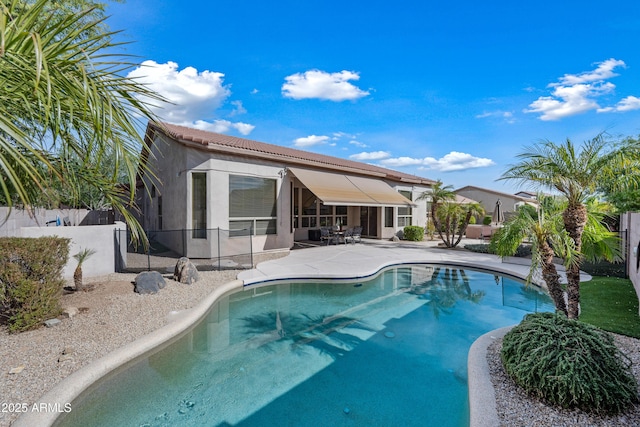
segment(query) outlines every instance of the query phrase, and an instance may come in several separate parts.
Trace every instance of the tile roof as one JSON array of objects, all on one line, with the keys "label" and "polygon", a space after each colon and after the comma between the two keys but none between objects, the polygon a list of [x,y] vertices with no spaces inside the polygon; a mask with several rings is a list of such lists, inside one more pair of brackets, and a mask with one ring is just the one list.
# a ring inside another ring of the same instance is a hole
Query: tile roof
[{"label": "tile roof", "polygon": [[371,176],[383,177],[390,180],[427,185],[435,184],[433,180],[388,169],[368,164],[335,157],[280,146],[216,133],[167,123],[156,123],[150,122],[147,129],[147,143],[153,142],[152,133],[159,132],[164,134],[175,140],[190,146],[195,145],[207,150],[230,152],[240,155],[251,157],[275,159],[291,164],[310,166],[325,169],[333,169]]}]

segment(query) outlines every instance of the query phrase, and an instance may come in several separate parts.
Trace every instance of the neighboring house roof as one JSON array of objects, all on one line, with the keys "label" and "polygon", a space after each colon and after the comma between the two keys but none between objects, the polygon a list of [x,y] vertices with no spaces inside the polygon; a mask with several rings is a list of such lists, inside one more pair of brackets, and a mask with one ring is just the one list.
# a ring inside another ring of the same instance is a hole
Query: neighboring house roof
[{"label": "neighboring house roof", "polygon": [[502,197],[507,197],[525,202],[531,203],[535,203],[535,200],[531,200],[531,198],[519,196],[515,194],[506,193],[480,187],[474,186],[466,186],[453,191],[457,193],[467,190],[476,191],[481,191],[492,194]]},{"label": "neighboring house roof", "polygon": [[454,202],[457,204],[469,204],[478,203],[477,201],[457,194],[456,193]]},{"label": "neighboring house roof", "polygon": [[526,198],[537,199],[537,193],[530,192],[526,191],[521,191],[515,194],[518,196],[524,197]]},{"label": "neighboring house roof", "polygon": [[412,184],[432,185],[436,181],[364,163],[280,146],[177,125],[166,123],[159,123],[149,122],[145,139],[146,143],[150,144],[154,141],[154,133],[161,133],[173,139],[186,146],[213,152],[219,152],[247,157],[281,161],[287,164],[337,170],[354,174],[359,174]]}]

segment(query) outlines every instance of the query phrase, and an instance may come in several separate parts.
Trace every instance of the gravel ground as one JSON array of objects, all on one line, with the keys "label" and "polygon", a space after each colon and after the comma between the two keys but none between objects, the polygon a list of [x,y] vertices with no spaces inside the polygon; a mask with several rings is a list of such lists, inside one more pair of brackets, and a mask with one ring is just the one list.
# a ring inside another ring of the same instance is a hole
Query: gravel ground
[{"label": "gravel ground", "polygon": [[[611,417],[601,417],[576,410],[566,410],[548,406],[529,396],[513,382],[503,369],[500,359],[500,351],[502,343],[502,338],[493,342],[487,350],[487,359],[496,397],[496,405],[501,427],[583,427],[640,426],[640,405],[636,405],[624,414]],[[640,340],[614,334],[617,346],[630,357],[633,363],[632,369],[640,384]]]},{"label": "gravel ground", "polygon": [[[155,295],[141,295],[134,292],[132,283],[136,274],[115,274],[85,281],[95,288],[89,292],[70,293],[62,296],[62,306],[89,309],[71,318],[63,319],[60,325],[50,328],[43,328],[18,334],[9,334],[5,328],[0,331],[0,387],[1,393],[0,426],[8,426],[20,413],[15,411],[25,405],[29,408],[47,391],[61,380],[80,368],[114,350],[165,325],[167,316],[171,311],[187,309],[196,305],[216,287],[235,279],[239,271],[230,270],[217,272],[201,272],[199,281],[191,285],[182,284],[169,279],[170,275],[164,275],[168,285]],[[22,369],[18,374],[9,371]]]}]

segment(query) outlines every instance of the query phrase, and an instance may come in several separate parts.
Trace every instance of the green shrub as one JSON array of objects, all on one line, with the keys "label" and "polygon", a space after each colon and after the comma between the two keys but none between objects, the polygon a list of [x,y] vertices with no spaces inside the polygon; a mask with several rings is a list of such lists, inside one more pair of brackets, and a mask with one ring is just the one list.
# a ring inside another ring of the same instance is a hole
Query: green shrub
[{"label": "green shrub", "polygon": [[490,216],[485,216],[483,219],[483,225],[490,225],[492,221],[492,217]]},{"label": "green shrub", "polygon": [[403,230],[403,236],[405,240],[414,241],[422,241],[424,237],[424,228],[417,226],[405,226]]},{"label": "green shrub", "polygon": [[568,319],[563,314],[544,313],[528,314],[522,322],[505,335],[502,346],[501,357],[506,371],[514,380],[530,394],[551,404],[567,408],[578,408],[585,411],[601,414],[615,414],[623,411],[637,400],[637,382],[631,370],[631,361],[615,345],[612,335],[602,330],[582,322]]},{"label": "green shrub", "polygon": [[472,215],[469,219],[469,224],[471,225],[475,225],[477,222],[476,217]]},{"label": "green shrub", "polygon": [[0,238],[0,320],[8,323],[10,332],[17,332],[31,329],[40,325],[43,321],[56,316],[60,314],[60,296],[65,283],[62,277],[62,271],[68,259],[69,249],[69,239],[54,237],[43,237],[41,238]]},{"label": "green shrub", "polygon": [[481,253],[493,253],[495,252],[491,252],[489,244],[466,244],[463,248],[472,252]]}]

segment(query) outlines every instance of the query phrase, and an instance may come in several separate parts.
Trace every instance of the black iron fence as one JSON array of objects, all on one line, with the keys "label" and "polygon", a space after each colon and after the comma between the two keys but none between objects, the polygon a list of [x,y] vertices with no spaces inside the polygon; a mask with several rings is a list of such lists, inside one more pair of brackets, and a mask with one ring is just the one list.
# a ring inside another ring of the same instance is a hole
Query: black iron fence
[{"label": "black iron fence", "polygon": [[115,246],[120,249],[121,255],[117,257],[116,268],[117,272],[137,272],[154,270],[164,273],[173,271],[179,257],[188,257],[197,267],[199,271],[231,269],[249,269],[253,267],[252,229],[228,230],[217,228],[211,229],[190,230],[186,229],[178,230],[147,230],[146,234],[149,244],[146,246],[141,243],[132,242],[130,231],[120,230],[115,230]]}]

